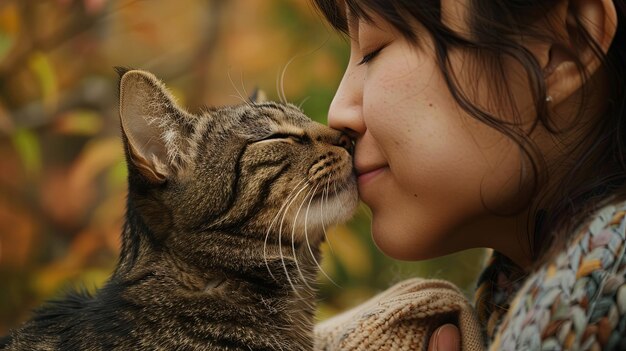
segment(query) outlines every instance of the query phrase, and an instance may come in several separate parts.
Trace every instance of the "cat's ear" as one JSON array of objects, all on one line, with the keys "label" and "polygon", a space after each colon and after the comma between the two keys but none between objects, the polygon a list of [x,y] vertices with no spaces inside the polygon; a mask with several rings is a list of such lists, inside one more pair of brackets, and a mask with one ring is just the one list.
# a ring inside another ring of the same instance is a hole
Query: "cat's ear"
[{"label": "cat's ear", "polygon": [[173,174],[176,167],[176,161],[179,151],[176,144],[178,126],[186,113],[177,107],[171,95],[160,81],[151,73],[139,70],[118,71],[120,75],[120,113],[121,125],[130,159],[143,178],[151,183],[162,183]]},{"label": "cat's ear", "polygon": [[252,93],[249,97],[249,100],[253,103],[257,104],[262,103],[268,101],[266,93],[262,90],[257,87],[255,87]]}]

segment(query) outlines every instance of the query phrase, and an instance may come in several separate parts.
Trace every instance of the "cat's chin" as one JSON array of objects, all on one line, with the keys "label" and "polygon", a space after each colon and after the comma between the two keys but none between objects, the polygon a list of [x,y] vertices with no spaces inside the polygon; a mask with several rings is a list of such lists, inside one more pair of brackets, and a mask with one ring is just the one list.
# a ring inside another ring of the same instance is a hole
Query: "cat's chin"
[{"label": "cat's chin", "polygon": [[353,215],[358,205],[358,192],[355,182],[350,182],[339,189],[333,190],[326,194],[315,196],[307,207],[302,209],[295,222],[295,228],[297,232],[308,237],[296,238],[297,241],[303,240],[316,241],[321,241],[323,237],[325,228],[348,221]]}]

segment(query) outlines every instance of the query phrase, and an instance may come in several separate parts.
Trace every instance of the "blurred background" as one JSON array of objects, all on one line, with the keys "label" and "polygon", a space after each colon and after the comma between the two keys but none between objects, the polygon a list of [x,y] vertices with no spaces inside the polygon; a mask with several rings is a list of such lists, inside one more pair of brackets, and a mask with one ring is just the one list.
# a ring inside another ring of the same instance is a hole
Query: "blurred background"
[{"label": "blurred background", "polygon": [[[326,123],[326,112],[347,61],[349,48],[346,42],[329,28],[307,0],[154,0],[0,0],[0,336],[27,319],[32,308],[72,287],[82,285],[93,291],[107,279],[116,262],[125,203],[126,177],[117,111],[117,76],[112,66],[124,66],[150,70],[166,82],[181,104],[193,112],[205,105],[235,104],[241,102],[237,96],[260,86],[271,99],[278,99],[278,86],[282,86],[289,101],[303,105],[304,111],[316,120]],[[369,235],[369,211],[363,204],[355,219],[330,231],[323,268],[336,284],[321,274],[318,318],[323,319],[359,303],[392,284],[408,277],[444,278],[453,281],[470,296],[485,253],[481,250],[472,250],[434,260],[408,263],[391,260],[378,252]]]}]

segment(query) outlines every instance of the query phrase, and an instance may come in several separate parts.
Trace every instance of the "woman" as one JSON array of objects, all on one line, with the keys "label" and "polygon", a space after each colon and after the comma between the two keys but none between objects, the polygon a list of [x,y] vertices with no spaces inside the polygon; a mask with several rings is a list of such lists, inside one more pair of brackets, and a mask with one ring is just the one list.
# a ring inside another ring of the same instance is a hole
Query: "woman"
[{"label": "woman", "polygon": [[[427,259],[475,247],[494,248],[494,254],[479,281],[475,306],[492,349],[626,349],[626,298],[624,244],[626,184],[626,2],[622,0],[537,0],[515,1],[468,0],[314,0],[317,7],[334,27],[349,36],[351,51],[349,64],[329,111],[329,125],[349,134],[355,141],[355,160],[361,199],[373,210],[372,235],[379,248],[388,256],[405,260]],[[459,330],[446,324],[430,337],[430,350],[458,350]]]}]

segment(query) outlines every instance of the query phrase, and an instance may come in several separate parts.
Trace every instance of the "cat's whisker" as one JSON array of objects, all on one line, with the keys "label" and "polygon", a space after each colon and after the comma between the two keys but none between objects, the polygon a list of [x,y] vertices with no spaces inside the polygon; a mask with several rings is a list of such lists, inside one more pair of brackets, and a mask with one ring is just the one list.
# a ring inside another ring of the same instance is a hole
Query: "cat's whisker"
[{"label": "cat's whisker", "polygon": [[280,74],[277,74],[276,81],[276,91],[279,98],[279,100],[281,103],[285,103],[285,102],[282,97],[280,93]]},{"label": "cat's whisker", "polygon": [[297,58],[298,58],[298,54],[297,56],[292,57],[286,64],[283,69],[280,76],[280,88],[279,92],[281,96],[281,99],[287,104],[287,100],[284,87],[284,80],[286,72],[290,64]]},{"label": "cat's whisker", "polygon": [[285,65],[280,75],[280,85],[277,79],[277,90],[279,97],[282,102],[287,103],[287,100],[284,87],[284,79],[288,68],[290,64],[294,61],[299,58],[305,57],[314,53],[322,48],[331,37],[327,37],[325,41],[318,47],[307,53],[296,55],[291,58]]},{"label": "cat's whisker", "polygon": [[334,195],[335,197],[338,196],[339,192],[337,190],[337,183],[335,182],[333,182]]},{"label": "cat's whisker", "polygon": [[227,71],[227,75],[230,83],[231,83],[231,85],[236,92],[238,96],[246,105],[250,106],[250,104],[246,98],[242,94],[238,89],[235,84],[231,76],[230,71],[230,66]]},{"label": "cat's whisker", "polygon": [[320,205],[320,213],[322,228],[324,234],[324,238],[328,245],[331,253],[332,254],[334,255],[334,251],[330,242],[327,235],[326,227],[326,223],[324,219],[326,214],[326,211],[324,210],[324,206],[327,205],[328,199],[330,182],[330,178],[327,178],[327,180],[322,197],[322,201]]},{"label": "cat's whisker", "polygon": [[291,205],[298,196],[305,190],[309,187],[309,183],[305,183],[303,187],[300,189],[289,203],[286,210],[285,210],[281,219],[279,227],[278,240],[279,253],[282,265],[287,279],[292,289],[297,296],[301,297],[300,293],[295,287],[292,281],[285,263],[285,259],[282,248],[282,234],[283,224],[288,210]]},{"label": "cat's whisker", "polygon": [[297,105],[298,109],[302,111],[302,107],[305,102],[310,98],[310,96],[306,96],[308,97],[303,98],[299,104]]},{"label": "cat's whisker", "polygon": [[245,88],[244,77],[243,71],[240,71],[240,81],[242,89],[248,105],[250,105],[250,96]]},{"label": "cat's whisker", "polygon": [[274,279],[276,279],[273,274],[268,264],[267,257],[267,242],[269,238],[270,233],[274,225],[281,214],[286,208],[292,196],[296,190],[305,180],[302,180],[295,186],[287,196],[285,200],[271,221],[267,231],[264,239],[263,250],[263,257],[265,265],[270,275]]},{"label": "cat's whisker", "polygon": [[[334,196],[337,197],[340,191],[337,190],[337,183],[335,182],[333,182]],[[333,226],[333,228],[337,228],[339,225],[339,223],[335,223]]]},{"label": "cat's whisker", "polygon": [[[304,235],[306,241],[307,247],[312,258],[316,265],[319,269],[322,274],[337,287],[341,288],[324,270],[316,258],[313,252],[309,241],[307,223],[308,225],[308,215],[310,208],[312,202],[313,196],[312,196],[309,201],[305,214]],[[319,185],[318,183],[313,193],[314,195]],[[322,198],[323,200],[323,195]]]},{"label": "cat's whisker", "polygon": [[[317,185],[307,193],[304,198],[298,209],[294,218],[294,223],[297,221],[302,207],[309,197],[310,195],[310,199],[308,203],[307,210],[305,216],[305,231],[304,235],[306,240],[307,245],[312,255],[313,255],[309,244],[308,237],[306,233],[306,228],[308,209],[310,207],[311,201],[314,197],[316,191],[319,185]],[[292,250],[294,257],[294,261],[299,275],[302,280],[307,288],[314,291],[314,288],[309,285],[300,268],[297,258],[295,247],[295,233],[296,225],[292,226],[291,240],[291,244]]]},{"label": "cat's whisker", "polygon": [[233,97],[238,99],[244,102],[245,103],[250,103],[247,100],[242,98],[241,96],[233,94],[229,94],[230,97]]},{"label": "cat's whisker", "polygon": [[[276,280],[271,270],[267,261],[267,242],[272,228],[283,211],[286,211],[288,205],[292,196],[302,183],[308,181],[308,179],[303,179],[293,188],[270,223],[269,227],[267,231],[264,239],[263,252],[263,257],[265,265],[272,279]],[[280,245],[279,248],[280,250]]]}]

